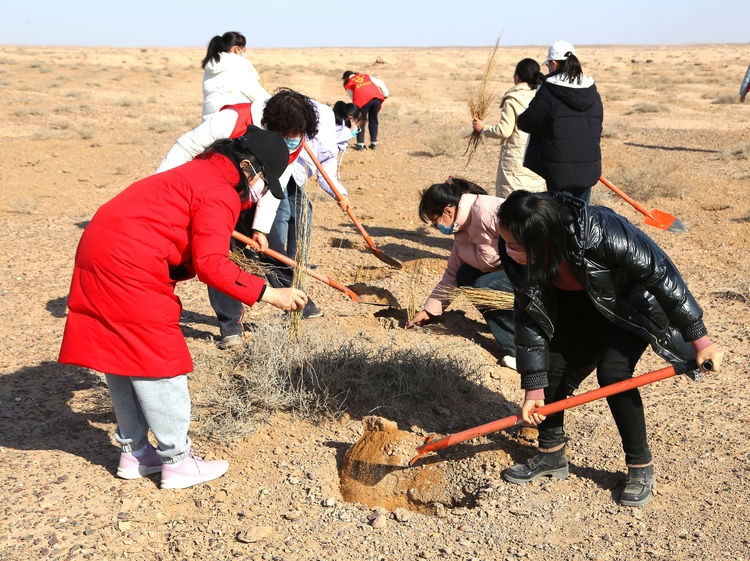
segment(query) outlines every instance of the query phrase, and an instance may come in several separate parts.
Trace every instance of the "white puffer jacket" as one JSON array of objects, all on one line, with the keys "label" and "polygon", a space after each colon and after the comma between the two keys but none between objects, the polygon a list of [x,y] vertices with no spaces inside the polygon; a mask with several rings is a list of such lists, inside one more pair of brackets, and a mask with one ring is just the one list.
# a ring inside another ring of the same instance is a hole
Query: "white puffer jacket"
[{"label": "white puffer jacket", "polygon": [[210,61],[205,65],[203,83],[203,96],[202,117],[205,119],[210,115],[220,110],[222,106],[267,99],[271,97],[261,84],[259,74],[251,63],[243,57],[231,52],[222,52],[218,62]]}]

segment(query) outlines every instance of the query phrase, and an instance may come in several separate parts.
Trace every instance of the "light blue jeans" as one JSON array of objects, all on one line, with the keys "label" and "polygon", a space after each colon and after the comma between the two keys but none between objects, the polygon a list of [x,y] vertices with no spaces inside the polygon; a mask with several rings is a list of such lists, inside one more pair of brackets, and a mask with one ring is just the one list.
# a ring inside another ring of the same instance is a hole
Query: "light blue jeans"
[{"label": "light blue jeans", "polygon": [[187,435],[190,422],[191,403],[188,388],[187,375],[182,375],[171,378],[156,378],[134,377],[105,374],[117,422],[115,437],[124,452],[128,453],[142,448],[148,441],[149,427],[158,443],[157,452],[165,464],[180,463],[190,450],[191,442]]}]

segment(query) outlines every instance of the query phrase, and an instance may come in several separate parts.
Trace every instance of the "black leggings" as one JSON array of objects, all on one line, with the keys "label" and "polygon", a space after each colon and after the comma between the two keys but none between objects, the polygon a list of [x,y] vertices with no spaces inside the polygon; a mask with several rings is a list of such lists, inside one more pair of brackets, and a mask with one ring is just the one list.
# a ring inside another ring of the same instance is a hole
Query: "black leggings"
[{"label": "black leggings", "polygon": [[[598,384],[604,386],[632,378],[635,366],[647,347],[647,341],[617,326],[602,315],[583,291],[565,291],[556,289],[558,300],[558,316],[553,337],[549,347],[549,384],[545,391],[545,402],[549,403],[567,398],[596,367]],[[643,406],[638,388],[608,397],[607,401],[620,434],[627,465],[639,465],[651,463],[652,457],[648,445]],[[539,426],[539,448],[552,448],[565,442],[564,424],[564,411],[549,416]]]}]

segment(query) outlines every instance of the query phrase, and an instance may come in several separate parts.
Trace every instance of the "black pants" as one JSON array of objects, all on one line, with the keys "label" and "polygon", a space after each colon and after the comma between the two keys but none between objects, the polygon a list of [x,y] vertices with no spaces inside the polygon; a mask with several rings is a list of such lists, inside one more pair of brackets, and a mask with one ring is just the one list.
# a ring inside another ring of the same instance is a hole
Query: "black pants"
[{"label": "black pants", "polygon": [[[599,386],[604,386],[632,378],[635,366],[647,347],[647,341],[617,326],[606,318],[597,310],[583,291],[568,291],[556,290],[558,301],[558,317],[550,347],[549,384],[545,391],[545,403],[551,403],[568,397],[583,379],[596,368]],[[608,397],[607,401],[621,437],[626,463],[630,465],[650,464],[652,457],[648,446],[643,405],[638,388]],[[539,426],[539,448],[551,448],[565,442],[564,411],[549,416]]]},{"label": "black pants", "polygon": [[[368,129],[371,143],[377,143],[378,137],[378,129],[379,123],[378,118],[378,114],[381,108],[382,101],[377,98],[373,98],[361,108],[363,114],[363,118],[368,120]],[[357,144],[364,144],[365,140],[365,133],[363,129],[357,133]]]}]

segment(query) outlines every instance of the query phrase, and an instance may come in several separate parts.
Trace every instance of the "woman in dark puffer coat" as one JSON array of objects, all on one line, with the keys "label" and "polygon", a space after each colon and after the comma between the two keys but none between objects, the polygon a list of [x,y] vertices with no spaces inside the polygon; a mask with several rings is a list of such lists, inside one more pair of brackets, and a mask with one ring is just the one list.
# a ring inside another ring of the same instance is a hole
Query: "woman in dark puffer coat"
[{"label": "woman in dark puffer coat", "polygon": [[525,111],[518,116],[517,127],[530,134],[524,161],[525,166],[546,180],[548,192],[563,191],[589,202],[591,187],[597,183],[602,171],[600,141],[602,132],[603,110],[601,99],[593,79],[584,74],[574,48],[569,42],[558,41],[549,48],[546,64],[550,72]]},{"label": "woman in dark puffer coat", "polygon": [[[569,195],[515,191],[499,209],[501,243],[498,252],[515,294],[514,314],[517,367],[526,394],[522,410],[523,421],[539,427],[539,453],[526,462],[505,470],[504,477],[514,483],[533,481],[545,475],[564,479],[569,474],[562,412],[546,416],[532,412],[537,407],[566,398],[595,367],[600,387],[631,378],[637,363],[649,344],[656,353],[682,371],[690,359],[718,371],[723,353],[709,340],[700,308],[670,258],[648,236],[606,207],[590,206]],[[640,507],[650,500],[655,478],[648,444],[643,405],[637,388],[606,398],[621,436],[628,474],[620,504]]]}]

